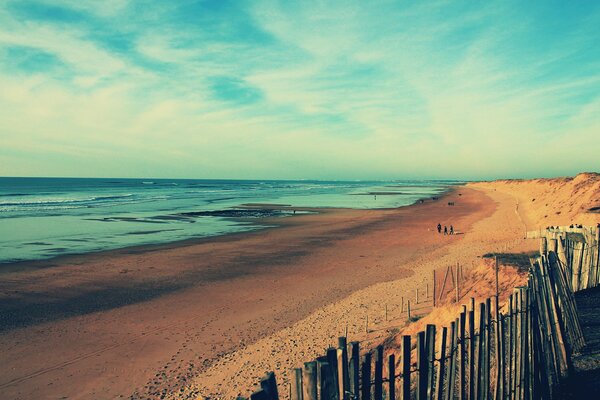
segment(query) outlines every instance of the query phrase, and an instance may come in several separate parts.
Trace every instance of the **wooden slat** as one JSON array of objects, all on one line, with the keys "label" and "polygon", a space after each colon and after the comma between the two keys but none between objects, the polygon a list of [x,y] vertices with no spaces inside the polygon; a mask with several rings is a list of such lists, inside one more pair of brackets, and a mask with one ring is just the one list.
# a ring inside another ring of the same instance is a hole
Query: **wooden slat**
[{"label": "wooden slat", "polygon": [[[475,400],[475,376],[476,378],[475,369],[475,342],[476,344],[475,335],[475,313],[472,307],[468,314],[468,353],[469,377],[468,381],[469,383],[468,398],[471,400]],[[474,304],[474,299],[471,297],[471,304]]]},{"label": "wooden slat", "polygon": [[442,330],[440,349],[440,361],[437,378],[436,391],[437,393],[436,400],[445,400],[444,391],[444,383],[446,368],[445,369],[446,361],[446,355],[447,327],[443,327]]},{"label": "wooden slat", "polygon": [[435,375],[434,370],[435,348],[436,326],[432,324],[428,324],[426,330],[426,340],[427,374],[427,399],[429,400],[433,399],[434,393],[434,381]]},{"label": "wooden slat", "polygon": [[465,387],[466,379],[466,341],[465,336],[466,315],[464,311],[460,313],[459,324],[459,400],[466,400],[466,385]]},{"label": "wooden slat", "polygon": [[371,398],[371,353],[367,353],[363,355],[361,362],[361,400],[370,400]]},{"label": "wooden slat", "polygon": [[303,390],[303,400],[317,400],[317,364],[314,360],[310,362],[304,363],[304,367],[302,372]]},{"label": "wooden slat", "polygon": [[422,331],[417,334],[417,366],[418,376],[416,398],[418,400],[427,400],[428,367],[426,347],[425,338],[425,333],[426,332]]},{"label": "wooden slat", "polygon": [[350,342],[351,350],[349,365],[349,373],[350,391],[357,399],[359,395],[360,377],[360,344],[356,341]]},{"label": "wooden slat", "polygon": [[374,400],[383,400],[383,347],[384,346],[380,345],[376,347],[375,356],[374,382],[373,396]]},{"label": "wooden slat", "polygon": [[457,352],[458,332],[458,320],[451,322],[451,345],[449,353],[450,357],[449,364],[448,378],[447,382],[448,388],[446,400],[454,400],[455,389],[456,365]]},{"label": "wooden slat", "polygon": [[295,368],[292,375],[291,392],[291,400],[303,400],[303,389],[302,372],[302,368]]},{"label": "wooden slat", "polygon": [[278,400],[279,398],[276,380],[274,372],[270,372],[260,381],[261,389],[265,391],[268,396],[270,400]]},{"label": "wooden slat", "polygon": [[271,400],[267,393],[262,389],[260,389],[251,394],[250,399],[253,400]]},{"label": "wooden slat", "polygon": [[411,363],[411,335],[404,335],[402,342],[402,400],[409,400],[411,397],[411,381],[410,377],[411,373],[410,371]]},{"label": "wooden slat", "polygon": [[390,354],[388,358],[388,395],[387,400],[396,400],[396,389],[395,384],[396,380],[395,363],[395,354]]}]

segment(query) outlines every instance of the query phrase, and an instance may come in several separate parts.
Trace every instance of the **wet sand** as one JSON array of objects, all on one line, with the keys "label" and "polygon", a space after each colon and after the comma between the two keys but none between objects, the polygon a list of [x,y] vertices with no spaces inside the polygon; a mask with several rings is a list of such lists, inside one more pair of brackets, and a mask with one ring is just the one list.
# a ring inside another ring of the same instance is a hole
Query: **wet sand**
[{"label": "wet sand", "polygon": [[164,395],[177,393],[228,354],[247,347],[301,320],[314,312],[359,290],[381,282],[421,279],[414,261],[433,252],[443,255],[445,247],[459,243],[465,235],[443,236],[433,231],[438,222],[454,225],[460,233],[468,232],[473,224],[493,214],[498,204],[482,191],[462,187],[441,199],[392,210],[324,210],[320,213],[266,221],[280,226],[273,229],[159,246],[148,246],[2,267],[0,274],[0,347],[2,351],[2,367],[0,371],[0,398],[28,399],[33,398],[159,398]]}]

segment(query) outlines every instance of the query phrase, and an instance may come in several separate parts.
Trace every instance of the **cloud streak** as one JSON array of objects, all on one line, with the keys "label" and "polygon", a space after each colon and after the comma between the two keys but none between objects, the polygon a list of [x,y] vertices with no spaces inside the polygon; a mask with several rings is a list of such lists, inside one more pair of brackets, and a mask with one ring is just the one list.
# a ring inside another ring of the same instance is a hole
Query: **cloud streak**
[{"label": "cloud streak", "polygon": [[[207,1],[158,2],[118,0],[99,2],[40,1],[8,1],[0,10],[0,108],[0,175],[127,176],[229,178],[389,179],[394,178],[482,178],[566,174],[597,167],[600,91],[599,6],[594,2],[580,2],[574,5],[525,5],[515,2],[493,2],[468,6],[446,1],[424,2],[302,2],[266,1],[252,2]],[[571,160],[558,168],[555,159]]]}]

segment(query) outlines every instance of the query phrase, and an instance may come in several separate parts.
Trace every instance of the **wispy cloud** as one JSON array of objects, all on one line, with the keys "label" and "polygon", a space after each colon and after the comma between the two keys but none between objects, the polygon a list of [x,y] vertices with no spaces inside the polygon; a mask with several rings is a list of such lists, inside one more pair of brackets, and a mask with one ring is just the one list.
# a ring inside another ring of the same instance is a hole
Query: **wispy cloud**
[{"label": "wispy cloud", "polygon": [[[592,2],[556,6],[513,2],[487,2],[478,5],[446,1],[416,2],[292,2],[269,0],[254,2],[188,0],[175,2],[113,0],[98,2],[38,1],[7,1],[0,8],[0,175],[61,175],[316,178],[484,177],[568,173],[597,167],[600,102],[600,6]],[[562,169],[554,167],[556,158],[571,160]]]}]

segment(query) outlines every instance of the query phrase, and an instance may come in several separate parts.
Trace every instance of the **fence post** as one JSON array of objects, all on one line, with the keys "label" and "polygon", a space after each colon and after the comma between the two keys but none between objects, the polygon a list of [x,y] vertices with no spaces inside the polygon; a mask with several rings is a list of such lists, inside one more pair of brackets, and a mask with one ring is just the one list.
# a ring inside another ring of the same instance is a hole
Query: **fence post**
[{"label": "fence post", "polygon": [[513,388],[514,360],[514,306],[513,293],[509,297],[508,322],[508,360],[507,389],[506,389],[509,399],[512,399],[514,394],[513,392]]},{"label": "fence post", "polygon": [[459,360],[460,361],[459,368],[459,400],[465,400],[466,398],[465,384],[466,380],[466,347],[465,332],[466,316],[464,311],[460,313],[459,337],[460,335],[459,352],[460,357]]},{"label": "fence post", "polygon": [[496,393],[496,400],[505,399],[505,387],[506,383],[505,368],[505,352],[504,337],[505,333],[504,328],[504,317],[502,313],[499,313],[498,320],[498,341],[497,339],[498,347],[498,373],[497,377],[498,383],[498,389]]},{"label": "fence post", "polygon": [[485,354],[484,372],[485,386],[484,384],[485,390],[484,400],[486,400],[489,398],[490,388],[490,368],[491,346],[491,299],[487,297],[485,304],[486,313],[485,318]]},{"label": "fence post", "polygon": [[503,367],[502,347],[501,326],[502,322],[499,310],[499,298],[497,295],[495,298],[495,316],[496,320],[495,329],[495,358],[496,372],[495,376],[494,397],[497,400],[502,398],[500,394],[502,385],[502,376],[501,372]]},{"label": "fence post", "polygon": [[450,268],[449,265],[446,269],[443,280],[438,299],[438,302],[441,301],[442,297],[443,296]]},{"label": "fence post", "polygon": [[268,372],[265,376],[260,383],[261,389],[264,390],[268,397],[273,400],[277,400],[279,399],[276,380],[274,372]]},{"label": "fence post", "polygon": [[374,388],[374,400],[383,400],[383,346],[379,345],[376,349],[375,355]]},{"label": "fence post", "polygon": [[250,399],[253,400],[269,400],[271,399],[267,393],[262,389],[260,389],[251,394]]},{"label": "fence post", "polygon": [[440,361],[438,373],[437,380],[436,388],[437,392],[436,400],[444,400],[444,389],[443,391],[444,386],[445,368],[446,349],[447,331],[447,327],[443,327],[442,330],[441,342],[440,351]]},{"label": "fence post", "polygon": [[348,362],[347,341],[346,337],[339,337],[338,340],[337,359],[338,375],[339,400],[347,400],[348,396],[347,393],[349,390],[349,383]]},{"label": "fence post", "polygon": [[428,361],[427,366],[428,371],[427,374],[428,379],[427,386],[427,399],[432,399],[434,395],[433,389],[434,387],[435,369],[435,348],[436,326],[432,324],[428,324],[426,328],[426,356]]},{"label": "fence post", "polygon": [[338,377],[337,354],[337,349],[331,347],[328,348],[326,353],[327,361],[329,365],[334,393],[335,398],[337,399],[338,395],[339,386],[338,381]]},{"label": "fence post", "polygon": [[388,358],[388,400],[396,400],[395,387],[395,358],[394,354],[390,354]]},{"label": "fence post", "polygon": [[446,400],[454,400],[455,387],[456,365],[458,334],[458,319],[451,323],[451,334],[452,338],[451,341],[450,356],[448,380],[447,379],[449,389],[447,392],[447,396]]},{"label": "fence post", "polygon": [[314,361],[304,363],[304,367],[302,372],[303,390],[303,400],[317,400],[317,363]]},{"label": "fence post", "polygon": [[428,367],[427,356],[425,338],[425,331],[420,331],[417,336],[417,362],[418,380],[416,396],[416,400],[427,400],[427,389],[428,375],[427,377]]},{"label": "fence post", "polygon": [[302,372],[302,368],[295,368],[292,375],[291,394],[291,400],[303,400],[303,391]]},{"label": "fence post", "polygon": [[478,332],[477,335],[478,339],[477,356],[477,377],[478,378],[474,379],[476,385],[475,389],[476,397],[473,398],[482,399],[483,397],[483,377],[482,368],[484,361],[484,341],[483,336],[485,319],[484,321],[485,309],[484,303],[480,303],[479,306]]},{"label": "fence post", "polygon": [[410,400],[411,396],[411,383],[410,379],[411,355],[411,335],[405,335],[404,334],[402,344],[402,399]]},{"label": "fence post", "polygon": [[317,357],[318,373],[318,377],[320,392],[319,400],[337,400],[337,392],[335,382],[333,378],[333,371],[331,366],[328,361],[328,359],[325,355],[325,357]]},{"label": "fence post", "polygon": [[433,276],[432,289],[433,291],[432,295],[433,307],[436,307],[436,272],[434,268],[433,272]]},{"label": "fence post", "polygon": [[351,352],[349,372],[349,376],[350,390],[354,397],[354,398],[358,398],[359,392],[359,385],[360,379],[359,375],[360,367],[360,345],[358,341],[354,341],[350,343],[351,347]]},{"label": "fence post", "polygon": [[[468,324],[469,328],[468,332],[469,340],[468,352],[469,362],[469,389],[468,396],[469,400],[474,400],[475,398],[475,336],[475,313],[472,306],[470,311],[468,313]],[[471,304],[473,305],[475,299],[471,298]]]},{"label": "fence post", "polygon": [[[455,302],[458,303],[459,301],[459,293],[460,291],[459,286],[459,282],[458,267],[456,269],[456,273],[454,274],[455,282]],[[458,266],[458,264],[456,265]]]},{"label": "fence post", "polygon": [[371,353],[367,353],[362,356],[361,375],[361,400],[370,400],[371,398]]}]

